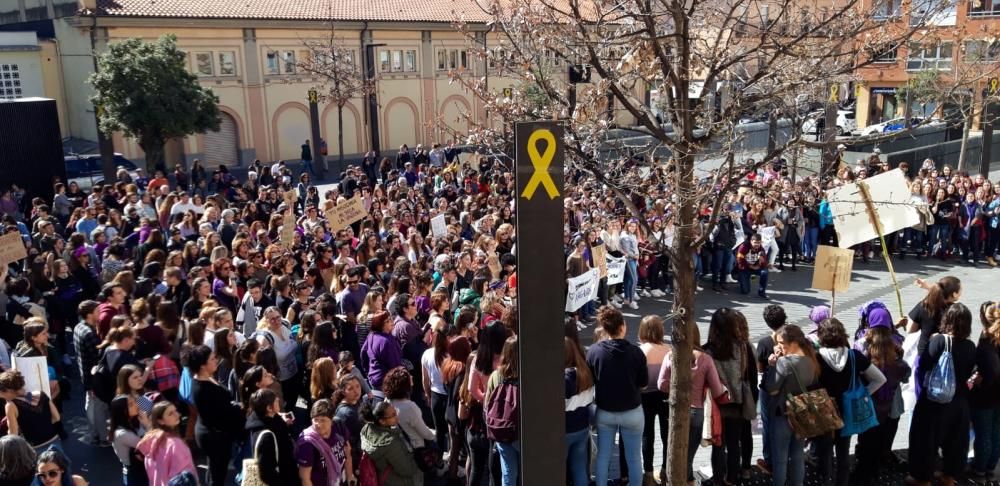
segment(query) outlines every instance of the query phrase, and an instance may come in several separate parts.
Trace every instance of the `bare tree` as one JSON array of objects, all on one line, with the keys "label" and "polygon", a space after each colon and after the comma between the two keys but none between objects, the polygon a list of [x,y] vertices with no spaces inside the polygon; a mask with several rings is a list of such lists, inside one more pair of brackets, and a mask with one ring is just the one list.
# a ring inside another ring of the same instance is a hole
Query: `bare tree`
[{"label": "bare tree", "polygon": [[322,79],[323,86],[319,91],[321,100],[332,102],[337,105],[338,129],[338,163],[342,166],[344,161],[343,140],[343,109],[354,99],[362,98],[371,94],[376,87],[376,79],[367,78],[360,67],[354,45],[345,43],[332,26],[324,39],[303,39],[302,44],[308,49],[309,55],[306,59],[300,59],[297,66],[305,72]]},{"label": "bare tree", "polygon": [[[870,66],[884,46],[902,46],[934,35],[928,24],[948,2],[919,2],[920,14],[905,22],[893,22],[880,1],[873,5],[856,1],[817,3],[806,0],[618,0],[479,0],[483,9],[491,18],[486,45],[475,40],[477,27],[456,19],[455,24],[467,34],[468,48],[489,64],[493,82],[456,71],[451,77],[485,103],[486,121],[473,119],[469,141],[508,154],[513,122],[534,119],[563,119],[569,167],[583,170],[610,189],[635,216],[640,215],[630,196],[647,195],[650,185],[627,167],[636,162],[667,181],[676,198],[671,211],[677,219],[673,246],[665,249],[675,273],[672,373],[670,389],[669,484],[686,484],[692,349],[690,330],[694,324],[694,251],[709,238],[716,216],[703,226],[698,219],[698,208],[709,207],[718,215],[724,198],[746,175],[793,147],[824,148],[835,156],[833,132],[817,143],[802,139],[802,105],[841,102],[858,69]],[[771,142],[764,156],[746,161],[737,125],[742,115],[758,112],[791,120],[790,136]],[[650,141],[636,149],[620,133],[631,132]],[[666,152],[667,168],[649,166]],[[905,3],[895,14],[909,19],[910,6]],[[637,155],[643,160],[628,159],[617,154]],[[711,154],[712,164],[701,161],[706,153]],[[510,91],[505,92],[502,80],[509,80]]]}]

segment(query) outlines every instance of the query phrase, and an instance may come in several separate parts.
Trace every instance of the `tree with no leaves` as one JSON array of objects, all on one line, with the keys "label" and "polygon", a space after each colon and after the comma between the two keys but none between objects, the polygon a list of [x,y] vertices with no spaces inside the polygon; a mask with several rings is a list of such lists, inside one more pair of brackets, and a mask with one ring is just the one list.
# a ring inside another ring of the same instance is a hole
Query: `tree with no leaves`
[{"label": "tree with no leaves", "polygon": [[147,169],[162,168],[165,142],[170,139],[208,131],[218,131],[221,122],[217,96],[211,90],[200,85],[196,76],[188,70],[186,53],[178,49],[175,35],[164,35],[153,43],[134,38],[110,44],[107,51],[98,55],[97,71],[88,78],[97,93],[90,98],[98,109],[100,131],[107,133],[122,131],[126,137],[136,138],[145,155]]}]

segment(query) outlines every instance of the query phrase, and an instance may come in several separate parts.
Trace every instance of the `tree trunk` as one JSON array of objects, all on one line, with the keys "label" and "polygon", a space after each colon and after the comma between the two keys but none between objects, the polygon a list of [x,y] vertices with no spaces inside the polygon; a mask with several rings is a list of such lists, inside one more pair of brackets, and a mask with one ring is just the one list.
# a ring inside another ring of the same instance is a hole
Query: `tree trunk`
[{"label": "tree trunk", "polygon": [[163,139],[156,137],[144,137],[140,139],[139,144],[145,154],[146,173],[151,177],[155,176],[155,170],[163,170],[165,177],[167,174],[163,159],[165,143]]},{"label": "tree trunk", "polygon": [[[667,452],[668,458],[668,485],[687,485],[687,462],[692,382],[691,377],[691,367],[693,352],[690,329],[694,326],[695,281],[694,264],[691,245],[696,236],[693,230],[697,214],[696,200],[690,197],[680,199],[679,222],[676,228],[673,267],[675,274],[675,291],[673,312],[678,314],[673,323],[671,364],[672,370],[669,396],[670,424]],[[694,157],[688,152],[676,159],[677,173],[676,180],[677,194],[693,194],[696,190],[693,179]]]},{"label": "tree trunk", "polygon": [[338,109],[337,113],[338,119],[338,170],[343,170],[344,165],[343,134],[343,105],[338,103]]},{"label": "tree trunk", "polygon": [[967,151],[968,141],[973,121],[972,118],[973,114],[969,113],[964,120],[962,137],[959,157],[957,165],[957,171],[961,172],[965,169],[965,165],[967,157]]}]

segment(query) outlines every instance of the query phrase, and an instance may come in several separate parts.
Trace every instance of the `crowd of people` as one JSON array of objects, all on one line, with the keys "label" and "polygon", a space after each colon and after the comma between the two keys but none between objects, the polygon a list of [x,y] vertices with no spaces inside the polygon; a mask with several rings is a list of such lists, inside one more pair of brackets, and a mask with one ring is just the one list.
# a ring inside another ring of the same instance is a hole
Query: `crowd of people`
[{"label": "crowd of people", "polygon": [[[56,182],[52,202],[6,190],[0,197],[5,233],[21,233],[29,256],[0,270],[0,387],[7,434],[0,442],[0,479],[13,484],[79,484],[61,447],[69,435],[61,414],[74,386],[82,386],[91,444],[110,448],[121,463],[123,485],[211,484],[336,485],[519,484],[519,382],[515,184],[513,172],[503,161],[437,145],[401,149],[394,160],[369,153],[360,166],[351,166],[322,194],[308,169],[297,175],[286,163],[252,163],[244,179],[222,166],[210,171],[198,163],[148,177],[119,170],[116,181],[83,192],[75,183]],[[673,241],[675,196],[667,183],[671,164],[654,159],[651,173],[627,160],[614,175],[643,181],[631,198],[643,219],[641,223],[612,192],[576,170],[567,170],[564,227],[567,279],[601,266],[595,247],[626,262],[623,282],[610,285],[603,277],[595,299],[567,316],[565,345],[567,476],[573,485],[608,484],[614,448],[619,447],[621,484],[654,484],[656,437],[666,447],[671,353],[660,317],[642,318],[638,344],[629,342],[622,308],[673,292],[674,278],[664,246]],[[866,305],[852,343],[842,323],[817,307],[814,330],[788,325],[780,306],[769,306],[763,317],[775,332],[752,346],[745,315],[727,308],[714,312],[704,344],[695,337],[689,466],[704,437],[711,445],[716,485],[737,483],[755,466],[773,476],[775,484],[802,484],[804,448],[784,416],[784,398],[821,385],[835,400],[861,381],[875,400],[879,426],[860,434],[857,472],[851,477],[846,457],[851,435],[836,434],[811,440],[811,452],[832,482],[841,485],[885,466],[900,414],[895,402],[910,374],[902,352],[902,335],[883,304]],[[931,480],[938,447],[944,450],[944,477],[963,476],[970,419],[976,428],[975,476],[989,478],[1000,455],[1000,357],[1000,307],[992,302],[981,309],[984,332],[977,345],[969,341],[971,313],[958,302],[960,283],[939,281],[902,325],[920,334],[918,377],[928,374],[943,354],[953,358],[958,389],[950,403],[928,402],[918,390],[913,422],[933,424],[911,428],[910,475],[920,484]],[[794,182],[781,162],[768,163],[739,183],[714,219],[708,202],[699,209],[699,230],[710,234],[694,252],[697,280],[709,280],[717,292],[736,282],[745,295],[756,278],[759,296],[766,299],[769,275],[813,260],[817,245],[837,239],[822,188],[891,169],[876,157],[828,182],[810,176]],[[886,249],[858,244],[857,257],[867,261],[876,250],[994,262],[1000,238],[1000,186],[926,166],[913,179],[915,204],[926,194],[944,195],[919,206],[927,221],[889,237]],[[345,227],[332,227],[326,211],[359,197],[368,214]],[[13,359],[45,357],[47,384],[11,368]],[[764,457],[752,465],[751,423],[759,413],[764,432]],[[577,332],[587,322],[596,322],[595,342],[585,349]],[[431,219],[445,214],[446,228],[434,229]],[[703,182],[725,184],[711,172]]]}]

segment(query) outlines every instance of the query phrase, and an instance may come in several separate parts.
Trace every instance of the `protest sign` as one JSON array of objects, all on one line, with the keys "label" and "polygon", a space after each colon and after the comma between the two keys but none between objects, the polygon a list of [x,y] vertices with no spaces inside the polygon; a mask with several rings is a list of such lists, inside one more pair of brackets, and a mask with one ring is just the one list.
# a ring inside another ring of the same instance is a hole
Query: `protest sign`
[{"label": "protest sign", "polygon": [[618,258],[608,255],[606,264],[607,268],[608,285],[615,285],[623,282],[624,280],[625,268],[627,263],[625,257]]},{"label": "protest sign", "polygon": [[298,198],[298,191],[295,189],[294,189],[283,192],[283,201],[288,208],[292,208],[296,202]]},{"label": "protest sign", "polygon": [[29,391],[40,391],[51,398],[50,381],[47,362],[45,357],[13,357],[13,368],[19,370],[24,378],[25,382],[25,389]]},{"label": "protest sign", "polygon": [[599,269],[593,268],[577,277],[568,279],[569,286],[566,301],[565,311],[571,313],[576,311],[588,302],[596,297],[599,280]]},{"label": "protest sign", "polygon": [[430,219],[432,232],[433,236],[441,238],[447,236],[447,225],[445,219],[445,214],[440,214]]},{"label": "protest sign", "polygon": [[732,250],[736,250],[746,241],[746,237],[745,233],[741,227],[735,230],[735,240],[736,242],[732,249]]},{"label": "protest sign", "polygon": [[360,196],[345,201],[326,211],[326,216],[330,224],[331,230],[336,231],[343,229],[358,221],[362,220],[368,215],[364,208],[364,203]]},{"label": "protest sign", "polygon": [[830,246],[820,245],[817,250],[811,288],[839,292],[847,291],[850,283],[854,251]]},{"label": "protest sign", "polygon": [[607,257],[607,253],[604,244],[594,245],[590,250],[593,262],[597,263],[599,271],[599,277],[604,278],[608,276]]},{"label": "protest sign", "polygon": [[761,237],[762,246],[767,247],[773,243],[775,239],[775,226],[769,226],[767,227],[763,227],[759,229],[758,233]]},{"label": "protest sign", "polygon": [[296,229],[295,217],[290,208],[284,215],[279,237],[281,244],[284,248],[289,249],[294,245],[295,227]]},{"label": "protest sign", "polygon": [[871,211],[865,196],[858,183],[847,184],[827,191],[826,198],[834,218],[834,225],[838,238],[838,247],[848,248],[859,243],[879,238],[874,218],[881,224],[883,236],[921,223],[918,207],[911,202],[911,192],[902,171],[892,170],[861,181],[867,186]]},{"label": "protest sign", "polygon": [[15,231],[0,236],[0,265],[6,265],[13,262],[16,262],[27,257],[27,253],[21,233]]}]

